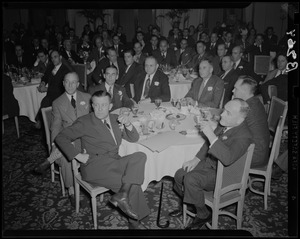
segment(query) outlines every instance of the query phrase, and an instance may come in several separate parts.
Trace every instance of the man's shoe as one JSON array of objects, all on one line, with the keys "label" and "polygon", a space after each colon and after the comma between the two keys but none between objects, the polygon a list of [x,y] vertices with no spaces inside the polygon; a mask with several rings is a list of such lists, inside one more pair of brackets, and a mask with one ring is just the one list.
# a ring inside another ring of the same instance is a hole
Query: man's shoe
[{"label": "man's shoe", "polygon": [[124,197],[121,197],[121,199],[118,193],[116,193],[111,197],[109,201],[116,207],[118,206],[122,211],[130,217],[137,220],[138,218],[138,216],[131,208],[128,201],[128,198]]},{"label": "man's shoe", "polygon": [[205,224],[208,222],[211,222],[212,218],[212,214],[211,214],[206,218],[202,219],[196,216],[193,221],[189,226],[184,229],[186,230],[200,230],[203,226]]},{"label": "man's shoe", "polygon": [[40,175],[44,175],[46,173],[46,169],[50,167],[50,162],[47,160],[44,161],[44,162],[40,164],[36,167],[35,167],[33,171],[34,173],[35,174]]},{"label": "man's shoe", "polygon": [[281,179],[280,178],[283,173],[283,171],[277,164],[273,164],[272,173],[271,178],[275,180]]},{"label": "man's shoe", "polygon": [[[181,208],[179,208],[169,213],[169,216],[174,217],[179,217],[183,215],[183,209]],[[195,214],[196,214],[196,210],[194,206],[195,205],[192,205],[188,204],[187,206],[187,210]]]}]

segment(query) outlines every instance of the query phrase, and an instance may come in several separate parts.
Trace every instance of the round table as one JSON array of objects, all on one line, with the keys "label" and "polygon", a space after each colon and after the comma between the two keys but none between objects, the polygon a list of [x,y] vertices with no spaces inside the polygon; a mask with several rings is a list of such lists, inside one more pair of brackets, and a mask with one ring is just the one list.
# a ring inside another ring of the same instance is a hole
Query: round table
[{"label": "round table", "polygon": [[30,120],[31,121],[36,123],[35,118],[40,107],[41,102],[44,97],[46,96],[46,92],[44,93],[40,93],[37,89],[39,83],[30,83],[26,85],[18,84],[14,84],[14,88],[13,93],[15,97],[18,101],[20,109],[20,115],[25,116],[27,116]]}]

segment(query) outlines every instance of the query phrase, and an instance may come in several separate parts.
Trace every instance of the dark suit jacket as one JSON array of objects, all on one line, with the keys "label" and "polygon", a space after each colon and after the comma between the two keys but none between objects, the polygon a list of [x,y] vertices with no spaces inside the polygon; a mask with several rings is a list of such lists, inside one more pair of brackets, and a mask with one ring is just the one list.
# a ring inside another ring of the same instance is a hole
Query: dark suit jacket
[{"label": "dark suit jacket", "polygon": [[218,108],[222,97],[224,86],[223,80],[221,80],[218,76],[212,75],[208,81],[207,82],[201,95],[199,101],[198,99],[198,95],[200,88],[201,84],[203,80],[202,78],[196,78],[192,83],[191,89],[189,91],[186,95],[185,97],[191,97],[193,100],[198,101],[199,106],[203,106],[207,107]]},{"label": "dark suit jacket", "polygon": [[13,87],[12,82],[10,77],[4,74],[1,75],[3,76],[2,83],[2,107],[3,105],[2,111],[2,115],[4,115],[8,114],[9,117],[18,116],[20,113],[19,104],[15,97],[14,96],[13,91]]},{"label": "dark suit jacket", "polygon": [[232,52],[233,46],[234,48],[234,42],[233,44],[232,40],[227,48],[227,45],[225,41],[225,46],[227,50],[227,54],[231,54]]},{"label": "dark suit jacket", "polygon": [[217,41],[212,48],[211,43],[212,42],[208,42],[206,49],[206,51],[210,54],[214,56],[217,55],[217,51],[218,41]]},{"label": "dark suit jacket", "polygon": [[33,60],[31,56],[27,54],[23,54],[22,58],[22,62],[19,62],[17,57],[15,54],[12,58],[10,63],[8,64],[11,64],[18,68],[22,68],[25,67],[29,69],[32,68],[33,62]]},{"label": "dark suit jacket", "polygon": [[[83,59],[82,59],[78,56],[74,50],[72,50],[70,51],[71,57],[74,61],[76,63],[83,64]],[[61,54],[61,56],[65,58],[67,61],[69,58],[69,57],[65,49],[62,49]]]},{"label": "dark suit jacket", "polygon": [[34,66],[33,69],[34,70],[41,73],[45,73],[47,68],[49,64],[51,64],[49,60],[48,58],[48,62],[46,66],[43,62],[39,61],[37,66]]},{"label": "dark suit jacket", "polygon": [[254,152],[251,164],[251,168],[263,167],[263,166],[267,165],[269,157],[269,152],[270,134],[267,119],[267,115],[264,107],[258,97],[254,96],[245,101],[250,105],[250,110],[246,118],[246,122],[250,131],[252,135],[252,138],[255,144]]},{"label": "dark suit jacket", "polygon": [[244,75],[248,75],[250,76],[259,83],[261,80],[262,82],[262,78],[260,77],[254,72],[253,67],[249,62],[243,59],[241,59],[240,63],[238,65],[235,70],[238,75],[239,76]]},{"label": "dark suit jacket", "polygon": [[180,43],[181,39],[179,35],[176,39],[175,39],[174,35],[170,36],[169,35],[168,40],[170,48],[174,50],[175,46],[177,48],[180,48]]},{"label": "dark suit jacket", "polygon": [[[138,60],[139,61],[135,61],[142,66],[144,66],[144,63],[147,57],[147,54],[142,52]],[[133,57],[136,58],[136,56]]]},{"label": "dark suit jacket", "polygon": [[101,180],[103,178],[110,178],[114,181],[114,174],[120,174],[121,172],[116,169],[116,159],[120,159],[118,152],[122,138],[130,142],[135,142],[139,139],[139,135],[134,127],[132,131],[128,131],[125,127],[124,131],[121,131],[117,122],[117,115],[110,114],[110,122],[117,144],[115,142],[110,132],[105,124],[95,116],[94,111],[77,119],[73,125],[62,130],[55,139],[56,142],[70,161],[78,154],[82,153],[72,145],[71,142],[79,138],[81,138],[82,149],[83,147],[89,155],[89,158],[86,164],[81,164],[81,171],[82,179],[86,181],[94,181]]},{"label": "dark suit jacket", "polygon": [[[195,41],[193,37],[192,36],[188,36],[187,40],[188,46],[193,48],[194,47],[196,42]],[[182,38],[184,38],[183,36]]]},{"label": "dark suit jacket", "polygon": [[133,63],[128,70],[126,74],[126,71],[121,78],[119,78],[118,82],[117,80],[117,84],[125,87],[126,92],[129,98],[133,98],[132,97],[130,89],[130,84],[135,84],[136,80],[137,80],[137,76],[142,72],[143,72],[143,66],[135,62],[133,62]]},{"label": "dark suit jacket", "polygon": [[103,46],[102,45],[101,54],[97,47],[93,48],[88,58],[87,57],[87,62],[92,62],[94,59],[96,63],[96,65],[98,65],[101,59],[105,58],[106,48]]},{"label": "dark suit jacket", "polygon": [[147,53],[150,57],[151,56],[153,55],[153,52],[159,48],[157,47],[154,51],[153,49],[152,45],[150,44],[152,43],[146,43],[146,44],[143,49],[143,52]]},{"label": "dark suit jacket", "polygon": [[47,69],[41,81],[44,81],[48,86],[47,94],[46,96],[50,101],[49,100],[50,105],[44,106],[43,104],[44,107],[51,106],[53,101],[57,98],[63,93],[65,92],[65,90],[63,84],[64,76],[70,71],[63,63],[61,66],[54,76],[52,73],[53,68],[54,70],[54,66],[52,63]]},{"label": "dark suit jacket", "polygon": [[177,65],[176,57],[174,52],[175,51],[169,48],[167,51],[167,53],[165,59],[163,58],[159,49],[157,49],[152,53],[155,58],[157,59],[159,65],[160,64],[165,65],[167,64],[171,66],[172,67],[176,67]]},{"label": "dark suit jacket", "polygon": [[[223,79],[224,83],[225,94],[224,95],[223,106],[229,101],[231,100],[232,96],[232,91],[236,82],[238,78],[238,76],[234,69],[231,69],[226,75]],[[219,74],[221,75],[220,76],[224,73],[223,72]]]},{"label": "dark suit jacket", "polygon": [[[118,44],[118,53],[117,51],[118,57],[119,57],[123,58],[124,54],[125,46],[122,44]],[[115,48],[115,45],[113,45],[113,48]]]},{"label": "dark suit jacket", "polygon": [[[201,159],[201,164],[205,164],[205,167],[217,169],[217,160],[220,160],[224,166],[228,166],[233,163],[241,157],[247,150],[249,146],[252,142],[252,136],[249,130],[245,121],[239,125],[228,130],[222,135],[220,135],[213,145],[209,148],[208,141],[203,145],[200,150],[196,155],[197,158]],[[222,129],[218,126],[215,131],[216,135]]]},{"label": "dark suit jacket", "polygon": [[260,86],[260,91],[264,101],[264,104],[271,100],[269,95],[268,92],[268,87],[269,85],[273,85],[277,86],[277,97],[283,100],[283,101],[287,101],[288,99],[288,75],[286,74],[282,74],[278,76],[277,77],[267,81]]},{"label": "dark suit jacket", "polygon": [[193,48],[187,47],[180,55],[180,49],[176,50],[175,53],[176,59],[178,63],[178,65],[183,64],[183,65],[187,65],[188,63],[192,61],[193,57],[196,53]]},{"label": "dark suit jacket", "polygon": [[[159,97],[160,98],[161,98],[163,102],[167,102],[170,101],[170,90],[168,77],[162,71],[158,70],[157,70],[152,79],[152,80],[149,91],[149,96],[151,100],[151,102],[154,102],[155,98]],[[146,74],[146,72],[141,72],[137,77],[137,79],[134,85],[135,93],[134,99],[136,102],[140,101],[142,94],[143,86],[146,79],[145,80]]]},{"label": "dark suit jacket", "polygon": [[199,65],[202,59],[206,59],[208,58],[212,59],[212,56],[207,52],[205,52],[202,57],[197,53],[194,55],[192,59],[187,65],[188,68],[192,68],[195,70],[193,71],[199,72]]},{"label": "dark suit jacket", "polygon": [[[103,75],[106,68],[107,67],[110,65],[110,62],[108,58],[103,58],[99,63],[94,70],[92,74],[92,78],[95,83],[98,84],[100,80],[104,81],[105,80]],[[121,58],[117,58],[117,62],[119,70],[118,78],[117,80],[121,78],[123,75],[125,71],[125,64],[123,59]]]},{"label": "dark suit jacket", "polygon": [[[122,107],[126,107],[131,108],[132,105],[134,104],[132,100],[131,101],[127,94],[125,88],[117,84],[115,84],[113,90],[112,102],[113,106],[111,110],[111,111],[115,111],[114,110]],[[106,91],[105,85],[104,81],[102,84],[94,86],[89,88],[89,92],[91,96],[94,92],[101,90],[104,91]]]}]

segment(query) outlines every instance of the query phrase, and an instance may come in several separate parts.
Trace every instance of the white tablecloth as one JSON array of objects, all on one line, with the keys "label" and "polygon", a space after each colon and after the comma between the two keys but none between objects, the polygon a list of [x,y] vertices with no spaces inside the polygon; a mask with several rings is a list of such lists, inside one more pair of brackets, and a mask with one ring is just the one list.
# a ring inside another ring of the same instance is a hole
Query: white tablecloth
[{"label": "white tablecloth", "polygon": [[[165,176],[169,176],[173,177],[176,171],[181,168],[183,163],[187,161],[192,159],[200,149],[204,142],[203,138],[197,134],[192,135],[188,135],[184,141],[179,144],[170,146],[170,147],[160,152],[153,152],[146,147],[138,143],[130,143],[124,140],[123,140],[118,153],[122,156],[133,153],[139,151],[143,152],[147,155],[147,159],[145,167],[145,175],[144,182],[142,185],[142,190],[146,190],[148,185],[152,181],[157,181],[161,180]],[[175,131],[180,131],[184,129],[195,129],[195,123],[192,116],[187,116],[185,120],[179,122],[181,123],[176,127]],[[148,103],[150,104],[140,104],[140,110],[144,111],[144,115],[150,114],[148,113],[155,109],[155,104]],[[165,121],[165,128],[161,131],[170,131],[167,118]],[[171,103],[161,103],[163,104],[160,106],[171,107]],[[132,118],[132,120],[138,120],[138,118]],[[140,118],[143,115],[139,115]]]},{"label": "white tablecloth", "polygon": [[185,80],[180,82],[176,82],[176,81],[169,80],[169,83],[171,95],[171,99],[177,100],[185,97],[185,96],[189,90],[190,90],[192,81]]},{"label": "white tablecloth", "polygon": [[14,86],[14,88],[13,92],[15,97],[18,101],[20,109],[20,115],[29,117],[29,118],[32,122],[36,122],[35,118],[40,107],[41,102],[44,97],[45,97],[46,93],[40,93],[37,89],[37,88],[39,84],[37,83],[29,83],[31,84],[25,86],[21,85]]}]

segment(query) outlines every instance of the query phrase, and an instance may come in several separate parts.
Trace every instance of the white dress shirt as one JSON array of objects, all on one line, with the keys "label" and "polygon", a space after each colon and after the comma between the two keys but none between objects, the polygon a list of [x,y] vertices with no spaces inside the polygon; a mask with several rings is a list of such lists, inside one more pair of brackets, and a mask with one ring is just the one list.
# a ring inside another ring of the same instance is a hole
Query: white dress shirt
[{"label": "white dress shirt", "polygon": [[59,65],[55,66],[53,70],[52,69],[52,74],[55,75],[56,75],[57,71],[58,71],[62,64],[61,62]]},{"label": "white dress shirt", "polygon": [[[145,87],[147,80],[149,77],[148,73],[147,75],[146,73],[146,78],[145,76],[143,87],[141,96],[141,100],[145,99],[144,96]],[[150,75],[150,84],[149,88],[151,85],[153,77],[156,72],[156,70],[154,73]]]}]

